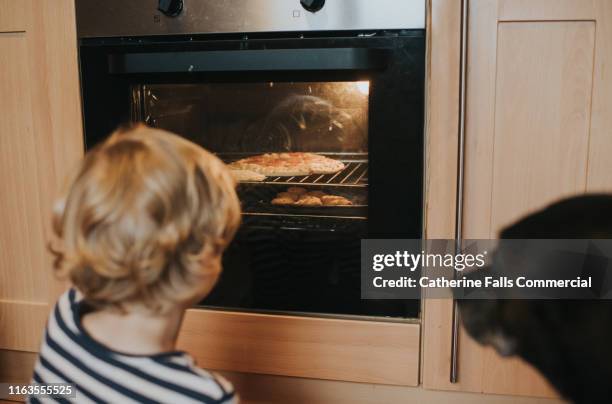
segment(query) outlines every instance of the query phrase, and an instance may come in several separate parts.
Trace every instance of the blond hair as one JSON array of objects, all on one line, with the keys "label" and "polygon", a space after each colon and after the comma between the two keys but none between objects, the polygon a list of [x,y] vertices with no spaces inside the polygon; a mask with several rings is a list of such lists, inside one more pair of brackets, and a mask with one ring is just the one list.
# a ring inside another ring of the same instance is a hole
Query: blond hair
[{"label": "blond hair", "polygon": [[161,312],[170,306],[190,298],[196,284],[208,281],[216,282],[218,272],[213,274],[206,264],[207,258],[219,256],[232,239],[240,221],[240,206],[235,191],[235,183],[228,170],[218,158],[192,143],[171,133],[140,125],[130,129],[116,131],[103,143],[86,154],[64,198],[60,200],[54,213],[53,228],[59,245],[51,249],[56,256],[55,267],[60,275],[68,276],[72,282],[83,294],[87,302],[98,307],[114,306],[121,308],[127,303],[138,302],[157,312]]}]

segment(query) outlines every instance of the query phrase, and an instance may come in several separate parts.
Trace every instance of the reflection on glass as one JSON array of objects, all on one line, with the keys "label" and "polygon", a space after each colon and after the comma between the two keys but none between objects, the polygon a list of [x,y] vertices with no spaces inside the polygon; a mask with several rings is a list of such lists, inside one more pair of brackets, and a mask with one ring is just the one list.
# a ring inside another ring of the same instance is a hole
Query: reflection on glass
[{"label": "reflection on glass", "polygon": [[143,114],[149,124],[181,133],[214,152],[268,152],[293,151],[367,153],[367,134],[369,81],[355,82],[315,82],[221,83],[156,85],[144,85]]},{"label": "reflection on glass", "polygon": [[356,82],[355,85],[357,89],[361,94],[365,95],[369,95],[370,83],[369,81],[359,81],[361,82]]}]

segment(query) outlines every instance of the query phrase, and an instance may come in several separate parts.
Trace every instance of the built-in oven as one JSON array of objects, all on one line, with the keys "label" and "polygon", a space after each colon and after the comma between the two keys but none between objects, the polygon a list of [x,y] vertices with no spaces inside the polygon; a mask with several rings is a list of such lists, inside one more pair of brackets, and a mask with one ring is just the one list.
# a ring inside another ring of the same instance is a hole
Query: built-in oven
[{"label": "built-in oven", "polygon": [[[177,133],[205,147],[228,163],[267,153],[308,152],[344,163],[337,172],[302,175],[274,175],[238,183],[243,212],[243,224],[224,258],[224,272],[216,288],[201,305],[222,309],[326,315],[346,315],[406,318],[419,316],[419,301],[360,299],[360,241],[365,238],[422,238],[424,153],[425,0],[294,0],[76,0],[86,146],[91,148],[122,123],[139,121]],[[314,197],[341,197],[342,203],[272,203],[289,191]]]}]

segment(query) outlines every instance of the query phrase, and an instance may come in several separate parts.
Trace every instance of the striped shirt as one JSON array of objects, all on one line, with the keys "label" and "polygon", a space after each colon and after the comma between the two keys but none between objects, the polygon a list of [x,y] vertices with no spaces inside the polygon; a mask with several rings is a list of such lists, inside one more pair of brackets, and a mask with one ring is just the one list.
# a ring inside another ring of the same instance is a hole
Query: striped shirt
[{"label": "striped shirt", "polygon": [[27,401],[31,403],[45,402],[112,403],[220,403],[229,404],[237,403],[238,399],[231,385],[223,378],[205,371],[196,366],[192,357],[183,352],[171,352],[153,355],[132,355],[116,352],[93,340],[83,328],[80,318],[84,308],[74,288],[60,297],[48,321],[39,356],[34,369],[32,384],[61,383],[72,383],[76,385],[76,399],[29,397]]}]

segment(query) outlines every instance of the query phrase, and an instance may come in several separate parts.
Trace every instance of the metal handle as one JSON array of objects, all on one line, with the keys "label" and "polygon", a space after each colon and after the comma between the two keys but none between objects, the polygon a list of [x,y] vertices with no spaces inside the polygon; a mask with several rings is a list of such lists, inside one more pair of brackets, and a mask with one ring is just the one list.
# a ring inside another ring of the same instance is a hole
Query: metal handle
[{"label": "metal handle", "polygon": [[[458,165],[456,219],[455,231],[456,249],[456,253],[461,252],[463,206],[464,170],[464,158],[465,140],[466,120],[467,66],[469,7],[469,0],[462,0],[461,7],[462,6],[460,52],[460,108],[458,128],[459,139],[458,156]],[[453,300],[452,327],[450,383],[457,383],[458,379],[458,347],[459,327],[460,321],[457,301]]]},{"label": "metal handle", "polygon": [[111,74],[181,73],[210,72],[297,71],[328,71],[333,70],[342,71],[381,70],[387,67],[388,59],[388,51],[384,49],[346,48],[305,49],[282,49],[173,52],[141,53],[112,54],[108,56],[109,70]]}]

